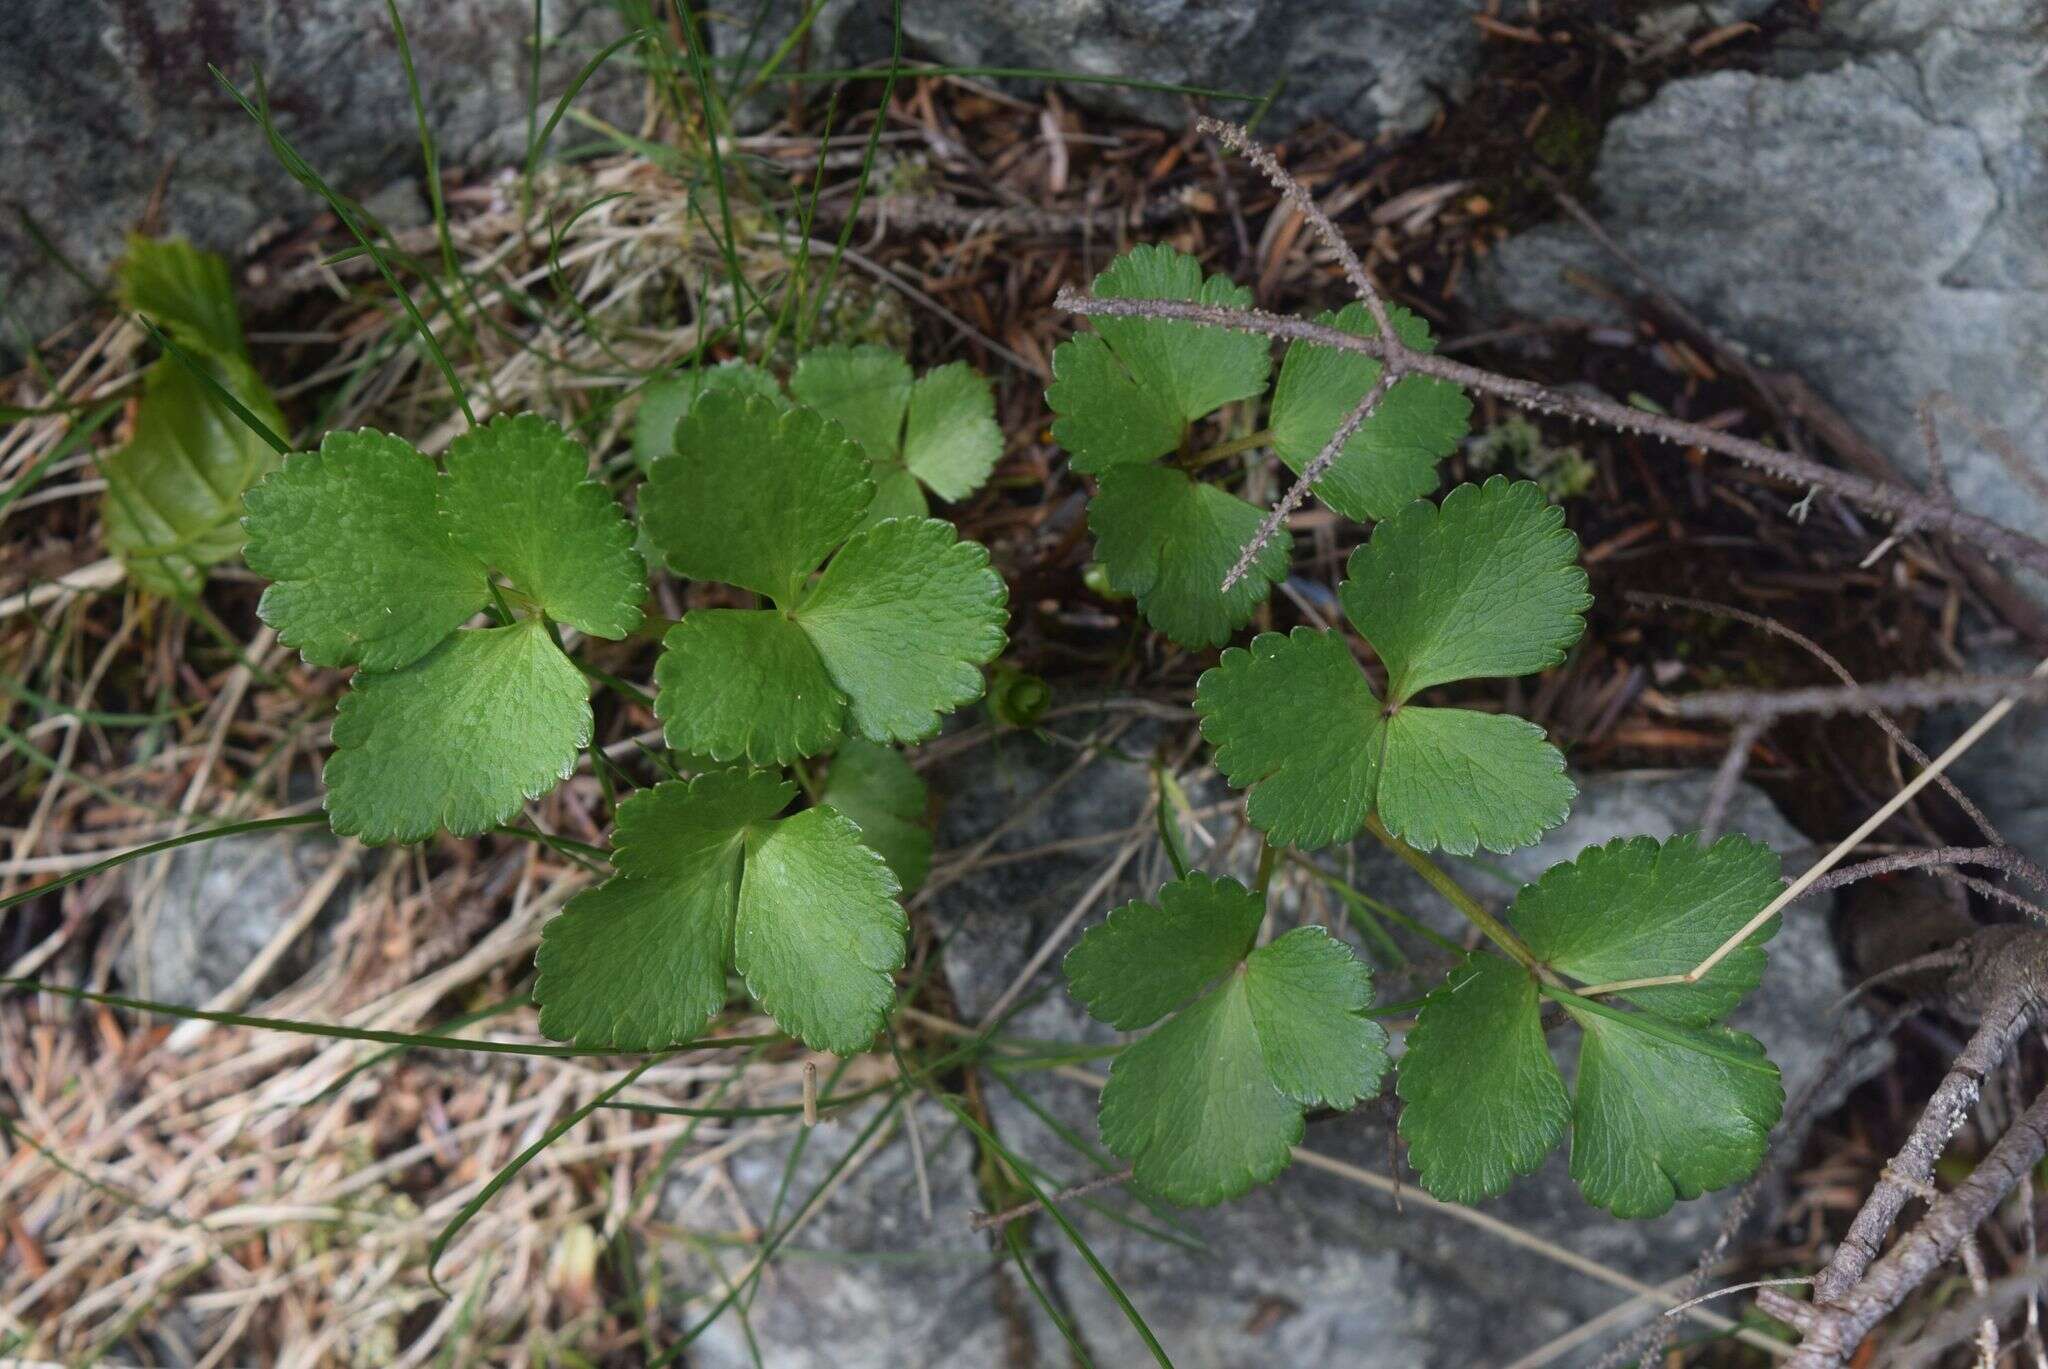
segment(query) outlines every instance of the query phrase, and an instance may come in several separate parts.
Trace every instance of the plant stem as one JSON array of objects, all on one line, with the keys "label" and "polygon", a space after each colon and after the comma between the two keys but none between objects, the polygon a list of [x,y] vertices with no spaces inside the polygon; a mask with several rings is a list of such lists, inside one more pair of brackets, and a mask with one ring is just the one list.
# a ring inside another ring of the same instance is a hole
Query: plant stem
[{"label": "plant stem", "polygon": [[1511,930],[1429,857],[1385,829],[1375,814],[1367,818],[1367,830],[1450,902],[1503,952],[1546,983],[1560,983],[1557,978]]},{"label": "plant stem", "polygon": [[1237,438],[1227,440],[1188,456],[1177,463],[1185,470],[1194,471],[1245,452],[1270,445],[1273,439],[1271,428],[1262,428]]},{"label": "plant stem", "polygon": [[1263,899],[1267,892],[1282,849],[1268,842],[1262,841],[1255,879],[1255,892]]}]

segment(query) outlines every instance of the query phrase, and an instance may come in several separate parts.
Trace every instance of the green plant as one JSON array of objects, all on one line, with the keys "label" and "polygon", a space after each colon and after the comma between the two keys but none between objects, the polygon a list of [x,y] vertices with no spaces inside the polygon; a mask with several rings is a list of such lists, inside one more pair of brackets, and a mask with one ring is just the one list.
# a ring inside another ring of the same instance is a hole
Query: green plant
[{"label": "green plant", "polygon": [[[1264,429],[1211,450],[1269,446],[1336,511],[1377,525],[1351,558],[1337,601],[1385,677],[1378,688],[1344,632],[1301,627],[1228,649],[1199,680],[1194,704],[1221,771],[1267,844],[1262,871],[1284,847],[1313,850],[1369,833],[1414,867],[1478,927],[1491,948],[1458,955],[1444,983],[1423,1000],[1397,1071],[1401,1131],[1425,1189],[1450,1201],[1484,1200],[1534,1168],[1570,1130],[1573,1175],[1588,1200],[1623,1217],[1648,1217],[1754,1170],[1784,1103],[1778,1073],[1754,1039],[1719,1024],[1760,978],[1775,919],[1756,921],[1782,888],[1774,853],[1744,837],[1617,840],[1550,868],[1499,917],[1461,887],[1428,853],[1506,852],[1532,843],[1567,817],[1576,790],[1542,729],[1516,716],[1432,704],[1430,691],[1465,680],[1525,675],[1563,662],[1591,602],[1575,539],[1537,485],[1496,476],[1428,503],[1437,461],[1462,439],[1470,407],[1454,385],[1409,373],[1387,384],[1380,361],[1304,339],[1290,343]],[[1376,1091],[1388,1063],[1367,969],[1320,929],[1298,928],[1260,946],[1264,893],[1187,872],[1152,901],[1127,904],[1085,935],[1065,961],[1071,990],[1096,1018],[1123,1031],[1161,1024],[1119,1054],[1101,1098],[1101,1134],[1142,1184],[1177,1202],[1218,1202],[1280,1172],[1310,1107],[1347,1108]],[[1259,510],[1194,476],[1210,458],[1188,455],[1190,426],[1225,405],[1256,400],[1267,375],[1267,338],[1147,310],[1153,300],[1242,310],[1249,296],[1168,249],[1139,247],[1097,277],[1096,297],[1131,303],[1058,349],[1049,401],[1075,467],[1099,480],[1090,516],[1112,584],[1134,592],[1149,622],[1188,646],[1216,645],[1250,618],[1287,565],[1284,534],[1260,545]],[[1580,1034],[1576,1087],[1568,1091],[1540,1010],[1549,1001]],[[1364,338],[1375,334],[1371,299],[1318,322]],[[1407,314],[1385,313],[1408,350],[1426,352],[1428,334]]]},{"label": "green plant", "polygon": [[[371,431],[339,432],[288,460],[246,495],[247,562],[271,581],[258,611],[311,664],[357,671],[337,710],[325,778],[331,827],[372,842],[477,834],[507,822],[574,772],[594,733],[587,673],[638,700],[645,695],[578,660],[570,633],[618,641],[645,631],[643,543],[679,575],[767,601],[767,607],[697,607],[664,629],[653,706],[691,778],[665,780],[618,802],[611,877],[571,901],[544,929],[535,994],[545,1032],[585,1047],[652,1052],[690,1039],[726,1001],[729,968],[787,1031],[820,1050],[864,1050],[890,1008],[908,927],[897,896],[922,881],[932,857],[922,783],[891,744],[932,736],[945,714],[982,695],[983,669],[1005,646],[1005,589],[982,548],[920,512],[876,517],[877,488],[934,443],[918,423],[920,384],[907,387],[908,437],[875,462],[839,423],[785,397],[766,372],[734,364],[668,382],[644,403],[638,532],[576,441],[538,415],[499,417],[454,439],[440,465],[401,438]],[[923,420],[974,458],[945,466],[944,494],[966,495],[993,465],[984,381],[947,369],[932,390],[946,400]],[[832,753],[821,785],[804,763]],[[878,422],[867,434],[878,447],[892,432]]]}]

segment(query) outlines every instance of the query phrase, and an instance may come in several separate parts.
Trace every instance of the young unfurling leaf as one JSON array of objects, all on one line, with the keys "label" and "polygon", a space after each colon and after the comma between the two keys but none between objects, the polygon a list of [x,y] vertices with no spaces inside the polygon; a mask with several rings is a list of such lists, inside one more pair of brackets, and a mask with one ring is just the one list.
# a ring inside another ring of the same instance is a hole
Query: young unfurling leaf
[{"label": "young unfurling leaf", "polygon": [[1102,1094],[1100,1125],[1109,1148],[1132,1161],[1137,1182],[1176,1203],[1207,1205],[1239,1194],[1283,1170],[1302,1134],[1305,1107],[1347,1108],[1376,1091],[1387,1067],[1385,1031],[1362,1013],[1372,1001],[1371,972],[1322,929],[1304,926],[1254,950],[1264,901],[1235,882],[1197,874],[1163,887],[1156,903],[1127,903],[1086,934],[1065,959],[1065,971],[1074,994],[1095,1017],[1121,1029],[1137,1029],[1175,1015],[1119,1055]]},{"label": "young unfurling leaf", "polygon": [[208,568],[239,553],[245,541],[239,521],[243,493],[279,465],[279,454],[222,396],[223,392],[274,435],[287,427],[268,388],[250,361],[225,260],[179,239],[155,240],[138,234],[131,236],[115,281],[121,302],[165,333],[183,354],[163,356],[149,368],[130,440],[98,461],[108,487],[102,505],[107,546],[140,585],[158,593],[183,596],[201,588]]},{"label": "young unfurling leaf", "polygon": [[1459,486],[1439,506],[1417,502],[1382,524],[1350,560],[1351,577],[1338,593],[1348,616],[1388,668],[1388,698],[1380,700],[1336,633],[1268,634],[1229,652],[1199,681],[1196,704],[1221,769],[1234,786],[1249,789],[1247,815],[1272,841],[1310,847],[1350,838],[1373,812],[1389,830],[1420,849],[1505,851],[1530,842],[1566,816],[1574,790],[1559,756],[1534,725],[1512,716],[1414,705],[1410,700],[1428,686],[1474,677],[1520,674],[1556,663],[1583,628],[1585,575],[1575,564],[1577,542],[1534,485],[1495,478],[1483,486]]},{"label": "young unfurling leaf", "polygon": [[[1407,1043],[1396,1088],[1405,1105],[1399,1125],[1426,1190],[1445,1200],[1474,1202],[1504,1190],[1514,1175],[1532,1171],[1571,1126],[1573,1176],[1590,1202],[1625,1217],[1658,1216],[1675,1201],[1735,1182],[1754,1170],[1783,1104],[1778,1072],[1751,1037],[1716,1025],[1761,978],[1770,922],[1699,983],[1629,991],[1633,1009],[1540,985],[1527,970],[1495,955],[1477,954],[1425,1003]],[[1781,888],[1775,855],[1758,843],[1731,835],[1708,847],[1683,835],[1672,840],[1618,839],[1556,866],[1518,895],[1507,920],[1546,968],[1587,983],[1650,977],[1688,970],[1770,901]],[[1570,1097],[1544,1037],[1539,1006],[1544,996],[1553,997],[1582,1032],[1576,1087]]]},{"label": "young unfurling leaf", "polygon": [[851,1055],[868,1047],[894,1000],[892,974],[904,962],[907,928],[896,879],[852,821],[826,806],[778,817],[797,793],[794,784],[760,772],[724,771],[656,786],[623,802],[617,813],[613,878],[572,900],[543,930],[534,994],[546,1035],[587,1047],[648,1051],[688,1040],[726,1003],[726,970],[737,969],[751,994],[784,1028],[815,1049]]},{"label": "young unfurling leaf", "polygon": [[817,753],[848,733],[879,742],[919,740],[936,732],[941,714],[980,696],[983,666],[1004,649],[1004,586],[979,544],[959,541],[951,524],[924,518],[893,518],[861,527],[876,491],[865,459],[843,428],[804,408],[781,410],[760,399],[713,393],[696,404],[678,428],[679,454],[656,462],[640,504],[645,526],[678,573],[738,585],[770,597],[773,609],[697,610],[669,632],[656,670],[657,708],[672,747],[718,759],[777,765]]},{"label": "young unfurling leaf", "polygon": [[[585,452],[550,421],[504,416],[455,440],[445,473],[402,439],[369,431],[330,434],[317,452],[297,454],[246,496],[249,565],[272,580],[259,614],[313,665],[361,667],[338,713],[326,780],[333,827],[371,842],[419,840],[439,829],[470,836],[505,820],[566,777],[593,730],[586,682],[548,633],[542,614],[595,636],[622,637],[639,624],[643,573],[629,527],[606,489],[588,478]],[[537,614],[497,629],[462,628],[490,599],[493,572]]]}]

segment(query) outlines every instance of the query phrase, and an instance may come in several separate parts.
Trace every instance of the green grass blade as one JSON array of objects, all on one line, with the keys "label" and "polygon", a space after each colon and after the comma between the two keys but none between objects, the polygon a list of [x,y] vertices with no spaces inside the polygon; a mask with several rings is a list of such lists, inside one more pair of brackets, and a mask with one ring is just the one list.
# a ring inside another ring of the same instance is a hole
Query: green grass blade
[{"label": "green grass blade", "polygon": [[275,155],[291,176],[320,195],[371,257],[381,277],[403,307],[428,354],[442,374],[470,426],[478,423],[467,393],[448,358],[408,291],[403,289],[384,254],[376,246],[355,210],[303,158],[270,117],[260,69],[256,81],[257,100],[253,101],[216,66],[209,64],[208,70],[264,132]]},{"label": "green grass blade", "polygon": [[173,361],[194,376],[217,402],[234,414],[236,418],[281,456],[288,455],[291,450],[290,444],[271,429],[230,392],[192,355],[146,318],[136,313],[134,318],[165,351]]},{"label": "green grass blade", "polygon": [[325,813],[311,813],[277,818],[261,819],[207,828],[131,849],[89,866],[65,874],[53,880],[0,899],[0,911],[141,858],[194,843],[253,832],[325,823]]},{"label": "green grass blade", "polygon": [[602,1104],[636,1081],[649,1069],[668,1057],[666,1052],[643,1061],[597,1095],[551,1127],[547,1132],[496,1173],[475,1198],[465,1204],[428,1246],[426,1269],[429,1282],[444,1298],[449,1296],[435,1275],[435,1266],[451,1240],[494,1196],[532,1160],[596,1110]]},{"label": "green grass blade", "polygon": [[[437,1035],[378,1030],[206,1010],[101,993],[29,979],[0,977],[0,986],[150,1014],[232,1026],[333,1039],[364,1041],[415,1048],[553,1058],[628,1057],[643,1053],[566,1046],[483,1041]],[[656,1056],[697,1049],[743,1047],[784,1042],[781,1035],[699,1039],[663,1048]]]},{"label": "green grass blade", "polygon": [[1026,1166],[1017,1161],[1002,1143],[947,1095],[933,1095],[989,1147],[1011,1164],[1012,1170],[1042,1208],[1058,1225],[1070,1243],[1083,1258],[1143,1341],[1161,1369],[1172,1369],[1172,1362],[1143,1318],[1114,1277],[1098,1258],[1083,1236],[1046,1192],[1031,1177]]}]

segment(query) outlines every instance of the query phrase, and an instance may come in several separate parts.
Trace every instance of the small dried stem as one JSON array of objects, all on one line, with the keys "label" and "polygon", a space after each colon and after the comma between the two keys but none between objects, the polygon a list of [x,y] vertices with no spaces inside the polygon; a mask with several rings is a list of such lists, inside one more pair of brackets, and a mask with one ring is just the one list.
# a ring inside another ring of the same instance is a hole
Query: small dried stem
[{"label": "small dried stem", "polygon": [[1774,1316],[1785,1316],[1806,1338],[1789,1364],[1795,1369],[1838,1369],[1863,1338],[1937,1269],[1958,1254],[1962,1246],[2048,1150],[2048,1093],[2044,1093],[2017,1119],[1982,1162],[1952,1190],[1933,1201],[1927,1216],[1853,1286],[1836,1300],[1802,1304],[1768,1290],[1759,1296],[1758,1305]]},{"label": "small dried stem", "polygon": [[2015,992],[1990,1010],[1931,1097],[1904,1145],[1882,1173],[1834,1255],[1815,1280],[1815,1304],[1837,1303],[1864,1275],[1905,1203],[1929,1185],[1937,1161],[1977,1098],[1984,1082],[2025,1024],[2028,1004]]},{"label": "small dried stem", "polygon": [[[969,1225],[972,1230],[979,1231],[1006,1225],[1015,1220],[1041,1210],[1045,1204],[1043,1200],[1034,1199],[992,1214],[975,1213],[970,1217]],[[1129,1166],[1117,1172],[1102,1176],[1064,1189],[1050,1196],[1049,1201],[1060,1202],[1129,1181],[1134,1173]]]},{"label": "small dried stem", "polygon": [[1383,299],[1354,251],[1301,182],[1284,169],[1267,149],[1253,139],[1247,128],[1207,116],[1196,118],[1197,130],[1213,136],[1252,163],[1300,212],[1321,241],[1334,253],[1347,279],[1372,316],[1381,337],[1393,335]]},{"label": "small dried stem", "polygon": [[1989,704],[2010,693],[2032,702],[2048,699],[2048,679],[2038,677],[1962,676],[1939,675],[1844,687],[1819,686],[1770,691],[1732,689],[1698,693],[1669,700],[1669,715],[1686,719],[1736,720],[1747,724],[1795,714],[1834,714],[1878,708],[1932,708],[1955,703]]}]

